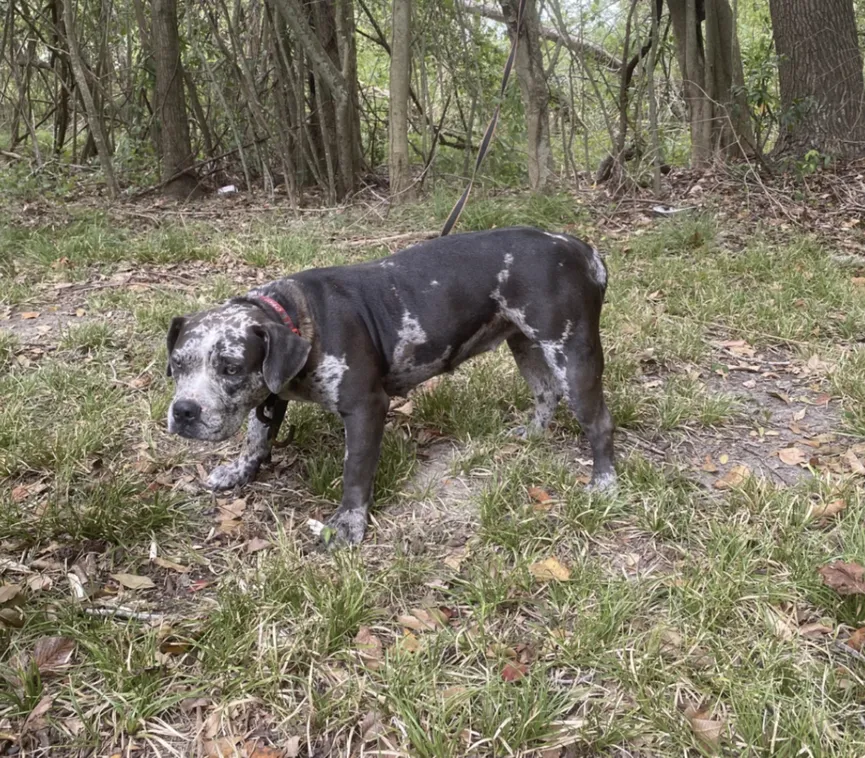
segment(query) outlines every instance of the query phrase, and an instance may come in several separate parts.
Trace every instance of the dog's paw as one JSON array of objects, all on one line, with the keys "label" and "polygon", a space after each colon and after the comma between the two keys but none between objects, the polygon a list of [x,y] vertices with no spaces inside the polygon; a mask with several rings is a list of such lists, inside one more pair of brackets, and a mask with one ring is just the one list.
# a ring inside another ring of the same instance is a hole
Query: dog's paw
[{"label": "dog's paw", "polygon": [[587,486],[587,491],[612,495],[618,491],[618,484],[615,472],[606,472],[598,475],[594,475]]},{"label": "dog's paw", "polygon": [[339,509],[327,522],[321,535],[328,547],[335,547],[341,545],[357,545],[362,542],[367,524],[367,515],[362,509]]},{"label": "dog's paw", "polygon": [[232,489],[246,484],[254,479],[258,471],[260,464],[253,460],[241,458],[230,463],[221,465],[215,468],[210,474],[207,481],[207,485],[210,489],[215,491]]}]

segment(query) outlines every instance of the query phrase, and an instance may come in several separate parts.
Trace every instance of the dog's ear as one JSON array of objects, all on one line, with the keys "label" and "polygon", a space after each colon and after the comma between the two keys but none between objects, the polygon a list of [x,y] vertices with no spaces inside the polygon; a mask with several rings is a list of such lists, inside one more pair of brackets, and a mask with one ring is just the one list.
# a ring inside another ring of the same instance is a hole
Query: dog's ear
[{"label": "dog's ear", "polygon": [[168,360],[167,364],[166,375],[170,377],[172,374],[170,357],[181,330],[186,322],[186,316],[177,316],[173,318],[169,327],[167,338],[167,352]]},{"label": "dog's ear", "polygon": [[263,325],[254,327],[255,331],[264,340],[264,353],[262,372],[266,385],[271,392],[278,395],[292,378],[298,374],[306,363],[311,347],[310,343],[294,334],[290,328],[280,324],[268,323]]}]

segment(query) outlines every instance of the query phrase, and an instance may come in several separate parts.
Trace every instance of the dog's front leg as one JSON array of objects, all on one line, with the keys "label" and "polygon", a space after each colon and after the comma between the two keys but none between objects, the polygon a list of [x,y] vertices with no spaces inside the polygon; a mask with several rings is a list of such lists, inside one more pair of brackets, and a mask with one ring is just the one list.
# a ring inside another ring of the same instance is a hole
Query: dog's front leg
[{"label": "dog's front leg", "polygon": [[384,390],[370,395],[351,412],[341,413],[345,428],[345,452],[342,503],[328,522],[328,526],[336,531],[336,539],[340,542],[357,545],[362,541],[366,528],[369,509],[372,503],[374,482],[380,453],[389,400]]},{"label": "dog's front leg", "polygon": [[254,480],[262,464],[269,461],[273,443],[276,438],[285,415],[287,401],[277,398],[272,402],[270,422],[265,424],[260,418],[258,409],[254,409],[249,413],[246,444],[244,450],[236,460],[216,467],[208,477],[208,486],[214,490],[225,490],[244,485]]}]

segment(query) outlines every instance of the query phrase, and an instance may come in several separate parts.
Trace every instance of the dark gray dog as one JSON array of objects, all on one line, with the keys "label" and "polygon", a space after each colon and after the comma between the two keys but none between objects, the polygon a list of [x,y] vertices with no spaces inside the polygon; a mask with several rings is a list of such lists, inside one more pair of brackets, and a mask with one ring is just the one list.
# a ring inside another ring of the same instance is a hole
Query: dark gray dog
[{"label": "dark gray dog", "polygon": [[168,431],[190,438],[225,441],[249,418],[246,449],[236,461],[217,467],[208,478],[211,489],[227,489],[250,482],[268,459],[289,399],[315,402],[343,417],[345,432],[344,486],[342,503],[328,523],[343,542],[359,543],[365,532],[389,400],[507,340],[520,371],[535,396],[532,423],[517,432],[526,435],[545,431],[560,400],[564,397],[589,438],[595,460],[590,488],[605,489],[614,485],[613,424],[602,392],[603,355],[599,332],[599,320],[607,282],[607,271],[598,251],[573,237],[527,228],[508,228],[436,238],[377,261],[357,265],[308,270],[260,287],[213,310],[173,319],[168,334],[169,372],[177,386],[168,414]]}]

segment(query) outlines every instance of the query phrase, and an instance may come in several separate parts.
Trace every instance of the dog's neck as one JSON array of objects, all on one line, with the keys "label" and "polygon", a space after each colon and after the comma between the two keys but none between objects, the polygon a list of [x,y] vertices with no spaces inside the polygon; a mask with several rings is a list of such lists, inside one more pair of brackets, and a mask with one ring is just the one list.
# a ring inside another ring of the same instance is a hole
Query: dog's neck
[{"label": "dog's neck", "polygon": [[[287,279],[277,282],[273,282],[251,290],[244,299],[248,302],[263,310],[291,328],[302,338],[314,344],[315,340],[315,329],[306,299],[300,287],[292,279]],[[284,311],[284,315],[279,312],[268,300],[273,301]]]}]

